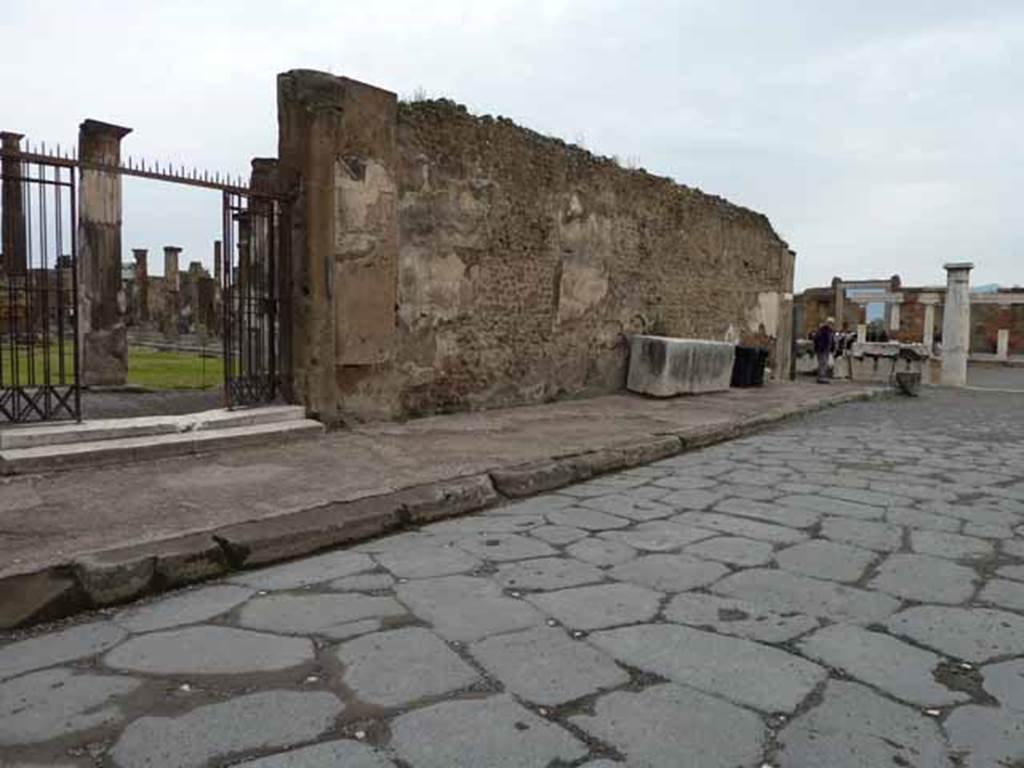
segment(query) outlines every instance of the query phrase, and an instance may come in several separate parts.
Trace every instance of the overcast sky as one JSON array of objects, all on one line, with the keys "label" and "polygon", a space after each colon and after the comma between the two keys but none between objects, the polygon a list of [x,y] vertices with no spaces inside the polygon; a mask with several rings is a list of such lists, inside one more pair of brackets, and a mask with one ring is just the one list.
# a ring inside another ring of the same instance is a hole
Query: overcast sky
[{"label": "overcast sky", "polygon": [[[276,155],[275,74],[291,68],[322,68],[395,91],[450,97],[479,113],[497,114],[764,212],[797,254],[797,288],[826,283],[833,277],[884,277],[898,272],[907,284],[942,283],[944,261],[975,261],[974,283],[1024,284],[1024,98],[1024,0],[912,0],[682,0],[678,2],[579,0],[483,0],[270,2],[263,0],[178,0],[174,2],[5,0],[0,18],[0,127],[48,142],[75,142],[78,122],[89,117],[131,126],[126,152],[236,173],[247,172],[250,157]],[[130,179],[125,183],[125,249],[147,247],[157,255],[166,243],[184,246],[183,265],[196,257],[209,264],[220,223],[219,194]],[[162,272],[162,258],[151,258],[151,272]]]}]

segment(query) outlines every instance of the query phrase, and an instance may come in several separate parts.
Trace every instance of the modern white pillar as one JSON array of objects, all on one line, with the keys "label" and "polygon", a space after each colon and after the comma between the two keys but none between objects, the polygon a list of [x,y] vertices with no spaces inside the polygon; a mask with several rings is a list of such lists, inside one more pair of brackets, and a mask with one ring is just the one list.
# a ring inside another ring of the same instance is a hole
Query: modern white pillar
[{"label": "modern white pillar", "polygon": [[974,266],[971,262],[944,264],[947,274],[947,289],[944,307],[943,328],[943,345],[940,383],[945,386],[964,387],[967,381],[967,366],[970,336],[970,272]]}]

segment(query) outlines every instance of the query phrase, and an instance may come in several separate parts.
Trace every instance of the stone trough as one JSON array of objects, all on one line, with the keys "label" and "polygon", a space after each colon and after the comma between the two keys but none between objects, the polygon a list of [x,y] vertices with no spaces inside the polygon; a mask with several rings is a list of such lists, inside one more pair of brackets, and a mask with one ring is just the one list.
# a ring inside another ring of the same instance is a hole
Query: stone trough
[{"label": "stone trough", "polygon": [[627,388],[633,392],[660,397],[721,391],[729,389],[736,348],[732,343],[704,340],[675,338],[646,335],[635,335],[630,338],[630,355]]}]

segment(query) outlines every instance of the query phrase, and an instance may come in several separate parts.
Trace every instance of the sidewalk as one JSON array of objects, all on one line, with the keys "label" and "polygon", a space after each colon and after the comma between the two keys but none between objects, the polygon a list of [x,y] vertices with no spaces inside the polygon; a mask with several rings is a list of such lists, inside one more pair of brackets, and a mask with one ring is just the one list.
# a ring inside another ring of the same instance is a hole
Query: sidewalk
[{"label": "sidewalk", "polygon": [[0,628],[60,617],[87,608],[129,600],[146,593],[364,538],[404,525],[480,509],[510,497],[528,496],[609,471],[650,461],[742,433],[802,412],[876,394],[878,388],[841,384],[824,387],[803,382],[668,400],[654,400],[625,394],[524,407],[431,417],[404,423],[372,424],[298,443],[13,479],[0,482]]}]

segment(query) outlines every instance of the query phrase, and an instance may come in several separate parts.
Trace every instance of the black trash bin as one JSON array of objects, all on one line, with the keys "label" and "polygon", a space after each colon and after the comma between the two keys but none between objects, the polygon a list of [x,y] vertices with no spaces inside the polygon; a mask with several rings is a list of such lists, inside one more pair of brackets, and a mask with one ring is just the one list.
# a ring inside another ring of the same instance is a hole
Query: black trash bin
[{"label": "black trash bin", "polygon": [[746,387],[763,386],[765,367],[767,360],[767,349],[755,347],[737,346],[735,352],[735,356],[730,385],[732,387]]}]

